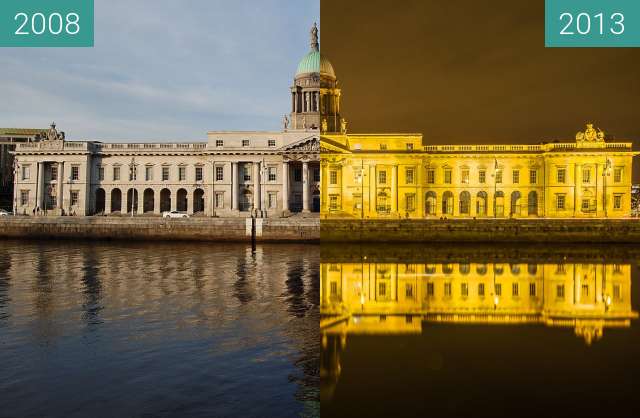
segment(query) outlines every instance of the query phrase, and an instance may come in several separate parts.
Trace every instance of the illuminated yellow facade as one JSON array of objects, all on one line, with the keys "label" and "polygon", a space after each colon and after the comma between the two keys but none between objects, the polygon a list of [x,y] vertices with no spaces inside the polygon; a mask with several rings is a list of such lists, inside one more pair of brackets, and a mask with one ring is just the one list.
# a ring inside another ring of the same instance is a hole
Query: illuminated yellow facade
[{"label": "illuminated yellow facade", "polygon": [[614,140],[589,123],[585,130],[577,133],[575,139],[530,145],[424,145],[422,134],[347,134],[347,123],[340,115],[341,92],[334,72],[331,84],[321,88],[321,213],[324,218],[476,218],[545,218],[625,218],[631,215],[632,159],[634,155],[631,142]]},{"label": "illuminated yellow facade", "polygon": [[369,263],[321,263],[321,328],[324,334],[372,333],[376,334],[421,333],[423,323],[542,324],[552,327],[569,327],[589,344],[602,337],[605,327],[629,327],[631,320],[638,317],[631,304],[631,269],[629,264],[511,264],[505,263],[427,264]]}]

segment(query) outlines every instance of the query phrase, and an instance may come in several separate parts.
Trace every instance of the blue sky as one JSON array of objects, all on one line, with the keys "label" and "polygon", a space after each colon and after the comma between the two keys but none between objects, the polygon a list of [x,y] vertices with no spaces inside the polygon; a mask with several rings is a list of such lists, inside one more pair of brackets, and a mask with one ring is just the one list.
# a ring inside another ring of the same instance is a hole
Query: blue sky
[{"label": "blue sky", "polygon": [[152,140],[161,141],[204,140],[208,130],[264,130],[279,129],[282,115],[290,110],[289,90],[298,62],[309,50],[309,31],[313,22],[319,22],[320,0],[95,0],[95,48],[0,49],[0,127],[44,127],[54,120],[70,139],[116,140],[129,141]]}]

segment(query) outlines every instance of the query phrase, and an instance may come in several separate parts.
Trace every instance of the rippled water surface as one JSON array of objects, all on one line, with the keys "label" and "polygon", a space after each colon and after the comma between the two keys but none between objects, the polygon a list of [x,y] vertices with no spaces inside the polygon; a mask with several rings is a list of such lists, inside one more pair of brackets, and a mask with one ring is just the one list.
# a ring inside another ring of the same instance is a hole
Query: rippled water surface
[{"label": "rippled water surface", "polygon": [[109,243],[77,243],[0,241],[0,417],[163,417],[176,416],[229,417],[234,416],[287,417],[319,415],[319,339],[318,334],[319,248],[314,246],[264,245],[253,250],[245,245]]}]

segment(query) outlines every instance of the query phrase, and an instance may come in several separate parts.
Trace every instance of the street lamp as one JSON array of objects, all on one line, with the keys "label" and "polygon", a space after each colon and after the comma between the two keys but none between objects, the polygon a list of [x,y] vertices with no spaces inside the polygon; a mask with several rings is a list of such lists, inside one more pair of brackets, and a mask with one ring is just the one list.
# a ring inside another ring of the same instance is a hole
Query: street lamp
[{"label": "street lamp", "polygon": [[13,176],[14,198],[14,212],[13,210],[14,215],[17,215],[18,208],[17,207],[17,201],[18,191],[16,185],[17,187],[17,181],[19,173],[19,169],[20,167],[17,159],[14,156],[13,165]]},{"label": "street lamp", "polygon": [[[132,157],[131,163],[130,166],[130,181],[132,182],[136,180],[137,168],[136,170],[135,161],[135,157]],[[133,219],[134,213],[134,202],[137,198],[137,191],[134,186],[131,190],[131,202],[130,206],[131,212],[131,216]]]}]

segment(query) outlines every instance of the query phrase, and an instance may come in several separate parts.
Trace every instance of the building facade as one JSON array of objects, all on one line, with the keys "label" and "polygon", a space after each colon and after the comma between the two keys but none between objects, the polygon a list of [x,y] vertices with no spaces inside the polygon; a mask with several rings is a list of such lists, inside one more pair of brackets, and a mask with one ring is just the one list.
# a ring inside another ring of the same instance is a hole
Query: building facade
[{"label": "building facade", "polygon": [[[334,75],[333,88],[325,90],[331,97],[322,109],[329,112],[322,115],[321,134],[322,171],[321,210],[323,217],[388,219],[409,218],[504,218],[585,217],[625,218],[631,216],[632,161],[634,154],[631,141],[613,140],[590,124],[573,139],[530,145],[425,145],[421,134],[347,134],[347,122],[339,116],[340,90]],[[338,125],[330,121],[341,120]]]},{"label": "building facade", "polygon": [[12,210],[13,205],[14,166],[14,158],[13,153],[18,143],[37,141],[46,131],[46,129],[24,129],[0,128],[0,209],[8,210]]},{"label": "building facade", "polygon": [[248,216],[268,217],[285,216],[295,212],[320,212],[319,117],[318,103],[321,73],[317,29],[314,25],[311,34],[311,51],[300,62],[291,88],[292,108],[289,116],[283,116],[283,131],[208,132],[208,141],[189,143],[105,143],[97,141],[67,141],[53,123],[41,141],[17,144],[14,153],[16,162],[15,167],[13,206],[16,214],[35,215],[85,215],[104,214],[155,215],[174,210],[205,216],[237,217]]}]

